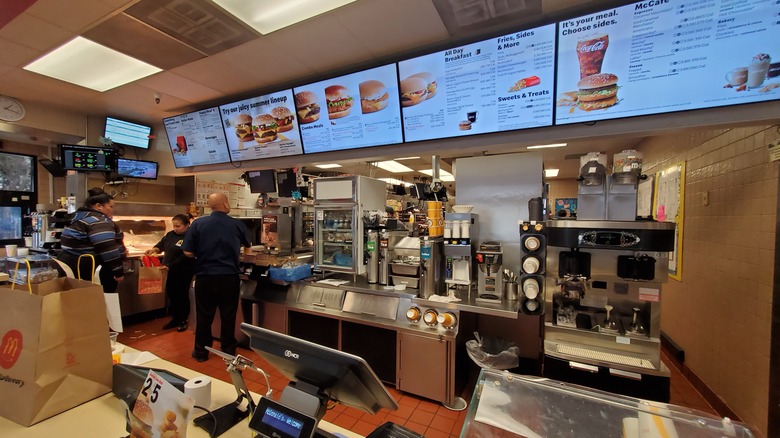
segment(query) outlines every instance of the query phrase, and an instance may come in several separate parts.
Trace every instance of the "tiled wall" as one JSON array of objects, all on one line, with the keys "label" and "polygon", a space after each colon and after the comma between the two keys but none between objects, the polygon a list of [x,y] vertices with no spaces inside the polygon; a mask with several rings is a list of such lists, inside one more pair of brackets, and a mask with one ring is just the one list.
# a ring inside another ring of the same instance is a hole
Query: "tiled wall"
[{"label": "tiled wall", "polygon": [[727,129],[706,129],[648,138],[636,148],[644,154],[644,170],[649,174],[681,161],[686,161],[684,241],[682,255],[682,282],[670,279],[662,289],[662,330],[685,350],[686,365],[699,377],[744,421],[756,427],[765,435],[767,430],[772,296],[775,259],[774,251],[778,177],[778,163],[769,161],[767,144],[780,137],[777,126],[756,126]]}]

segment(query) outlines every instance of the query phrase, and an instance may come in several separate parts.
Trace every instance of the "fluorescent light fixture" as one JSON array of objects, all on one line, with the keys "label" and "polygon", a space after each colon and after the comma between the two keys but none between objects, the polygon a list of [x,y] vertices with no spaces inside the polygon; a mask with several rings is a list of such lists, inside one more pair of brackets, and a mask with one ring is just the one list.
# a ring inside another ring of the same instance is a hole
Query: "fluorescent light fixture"
[{"label": "fluorescent light fixture", "polygon": [[343,167],[339,164],[333,163],[329,163],[325,164],[318,164],[314,166],[323,169],[327,169],[338,168]]},{"label": "fluorescent light fixture", "polygon": [[527,146],[526,149],[537,149],[550,148],[563,147],[567,146],[567,143],[557,143],[553,144],[541,145]]},{"label": "fluorescent light fixture", "polygon": [[[441,181],[446,182],[454,182],[456,178],[452,174],[445,170],[441,169],[440,169],[439,173],[440,179]],[[420,170],[419,172],[432,177],[433,173],[433,169],[427,169],[423,170]]]},{"label": "fluorescent light fixture", "polygon": [[418,159],[421,157],[417,156],[411,156],[409,157],[395,158],[394,161],[400,161],[409,160]]},{"label": "fluorescent light fixture", "polygon": [[401,180],[394,178],[377,178],[389,184],[396,185],[411,186],[414,184],[407,182],[405,182]]},{"label": "fluorescent light fixture", "polygon": [[378,167],[390,172],[395,173],[412,172],[414,170],[402,164],[392,160],[389,161],[382,161],[373,163]]},{"label": "fluorescent light fixture", "polygon": [[327,12],[355,1],[356,0],[285,0],[272,2],[268,0],[212,0],[218,5],[228,12],[247,24],[261,34],[266,35],[275,31]]},{"label": "fluorescent light fixture", "polygon": [[550,177],[550,178],[554,177],[558,177],[557,176],[559,172],[559,169],[545,169],[544,171],[545,177]]},{"label": "fluorescent light fixture", "polygon": [[161,69],[79,36],[24,67],[27,70],[98,91],[103,92],[161,71]]}]

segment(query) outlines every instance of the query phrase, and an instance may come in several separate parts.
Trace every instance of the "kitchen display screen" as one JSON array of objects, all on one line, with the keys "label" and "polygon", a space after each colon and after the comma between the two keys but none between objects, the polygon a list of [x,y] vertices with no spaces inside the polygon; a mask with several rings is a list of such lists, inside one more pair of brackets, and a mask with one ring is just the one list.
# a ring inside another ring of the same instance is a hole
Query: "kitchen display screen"
[{"label": "kitchen display screen", "polygon": [[61,145],[62,163],[62,167],[67,170],[86,171],[116,171],[117,157],[116,153],[113,149],[107,148],[67,145]]},{"label": "kitchen display screen", "polygon": [[303,141],[303,147],[306,154],[390,144],[402,143],[403,139],[395,63],[304,86],[295,88],[295,107]]},{"label": "kitchen display screen", "polygon": [[221,119],[218,108],[215,107],[167,118],[163,120],[176,168],[196,166],[200,165],[224,163],[230,161],[227,145]]},{"label": "kitchen display screen", "polygon": [[260,159],[303,154],[300,136],[295,118],[295,108],[291,89],[220,106],[220,113],[231,159],[237,161]]},{"label": "kitchen display screen", "polygon": [[542,27],[521,31],[495,38],[400,62],[399,67],[401,101],[406,142],[546,126],[552,125],[555,34],[555,25],[551,24]]},{"label": "kitchen display screen", "polygon": [[104,137],[110,139],[113,144],[135,147],[139,148],[148,149],[150,141],[151,127],[107,116],[105,126]]},{"label": "kitchen display screen", "polygon": [[565,21],[559,23],[556,124],[564,124],[772,100],[780,97],[780,5],[777,1],[747,0],[741,2],[709,0],[654,0],[636,3]]}]

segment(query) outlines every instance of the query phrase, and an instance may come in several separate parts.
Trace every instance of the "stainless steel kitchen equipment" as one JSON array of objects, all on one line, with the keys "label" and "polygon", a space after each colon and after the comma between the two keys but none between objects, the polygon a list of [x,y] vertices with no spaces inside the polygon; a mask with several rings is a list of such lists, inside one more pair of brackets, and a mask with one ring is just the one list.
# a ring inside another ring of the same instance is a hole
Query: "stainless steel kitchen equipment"
[{"label": "stainless steel kitchen equipment", "polygon": [[366,252],[367,264],[367,282],[370,284],[374,284],[378,282],[379,274],[379,231],[375,230],[368,230],[367,233]]},{"label": "stainless steel kitchen equipment", "polygon": [[390,260],[389,247],[389,239],[390,235],[387,230],[381,230],[379,234],[378,263],[378,282],[382,285],[389,285],[389,264]]},{"label": "stainless steel kitchen equipment", "polygon": [[592,152],[580,158],[580,173],[578,177],[578,197],[577,220],[603,220],[607,218],[607,159],[606,155],[596,152]]},{"label": "stainless steel kitchen equipment", "polygon": [[503,287],[503,275],[502,270],[503,252],[501,248],[501,242],[495,241],[487,241],[480,244],[476,254],[476,260],[478,264],[477,281],[477,286],[478,294],[476,302],[499,303],[502,301]]},{"label": "stainless steel kitchen equipment", "polygon": [[444,276],[445,260],[443,254],[443,238],[437,237],[424,236],[420,238],[420,297],[424,298],[428,298],[434,295],[441,295],[444,291],[445,287]]},{"label": "stainless steel kitchen equipment", "polygon": [[409,288],[418,289],[420,286],[420,238],[405,236],[393,240],[391,236],[397,237],[401,236],[401,233],[395,232],[387,232],[388,236],[388,246],[390,250],[388,254],[389,261],[388,264],[391,275],[393,285],[405,284]]},{"label": "stainless steel kitchen equipment", "polygon": [[[444,246],[445,268],[445,284],[452,288],[465,287],[470,291],[475,278],[475,265],[474,261],[475,247],[470,236],[479,236],[479,215],[472,213],[445,213],[445,224],[449,224],[449,233],[445,231]],[[467,237],[462,237],[465,229]]]},{"label": "stainless steel kitchen equipment", "polygon": [[[565,370],[586,367],[603,368],[606,375],[627,377],[641,383],[636,389],[652,392],[627,394],[662,400],[668,397],[668,371],[660,361],[660,312],[661,286],[668,278],[668,252],[674,249],[675,224],[662,222],[572,221],[547,221],[546,283],[544,348],[545,354],[545,373],[552,373],[549,377],[567,380]],[[603,389],[619,392],[626,385],[610,383],[606,380],[604,385],[615,385]]]},{"label": "stainless steel kitchen equipment", "polygon": [[318,268],[329,271],[344,272],[362,275],[367,271],[364,262],[364,226],[363,221],[364,213],[373,210],[384,211],[386,196],[386,182],[375,179],[361,176],[349,176],[345,177],[319,178],[314,180],[315,202],[314,210],[315,216],[315,263]]}]

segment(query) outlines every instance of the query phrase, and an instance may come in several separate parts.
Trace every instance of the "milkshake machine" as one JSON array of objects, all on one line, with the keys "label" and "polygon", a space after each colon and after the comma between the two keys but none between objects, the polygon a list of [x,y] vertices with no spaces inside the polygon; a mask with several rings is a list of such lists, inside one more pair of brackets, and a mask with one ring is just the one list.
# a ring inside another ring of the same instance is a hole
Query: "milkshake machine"
[{"label": "milkshake machine", "polygon": [[478,234],[478,215],[471,213],[445,213],[444,244],[444,256],[446,260],[445,271],[445,282],[449,288],[457,288],[464,285],[470,292],[474,279],[474,260],[475,252],[470,236]]},{"label": "milkshake machine", "polygon": [[580,158],[580,173],[578,177],[578,195],[577,220],[603,220],[607,218],[607,159],[606,155],[596,152],[592,152]]},{"label": "milkshake machine", "polygon": [[637,201],[637,193],[639,181],[644,178],[641,174],[643,159],[643,155],[637,151],[631,150],[625,150],[620,153],[614,155],[613,160],[612,173],[609,177],[609,182],[607,200],[607,220],[619,220],[632,221],[636,219]]},{"label": "milkshake machine", "polygon": [[[666,222],[554,220],[547,222],[547,237],[545,281],[545,327],[544,331],[545,377],[573,381],[583,377],[571,377],[575,370],[588,370],[604,380],[598,388],[629,395],[663,401],[669,398],[669,371],[660,361],[660,312],[661,286],[668,279],[668,253],[674,249],[675,224]],[[621,378],[619,384],[609,379]]]},{"label": "milkshake machine", "polygon": [[488,241],[480,244],[475,256],[478,266],[477,279],[478,295],[476,299],[477,302],[494,303],[501,303],[501,299],[503,291],[503,282],[502,261],[503,253],[500,242],[494,241]]}]

